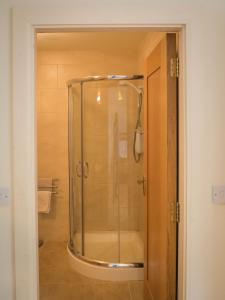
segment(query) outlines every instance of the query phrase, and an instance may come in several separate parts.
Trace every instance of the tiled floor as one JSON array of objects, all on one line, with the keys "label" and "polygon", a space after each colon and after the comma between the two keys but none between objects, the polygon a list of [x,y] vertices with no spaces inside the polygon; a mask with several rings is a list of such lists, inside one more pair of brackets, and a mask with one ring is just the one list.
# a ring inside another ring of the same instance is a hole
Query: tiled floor
[{"label": "tiled floor", "polygon": [[111,282],[103,281],[87,278],[77,273],[70,269],[68,262],[66,247],[66,243],[47,242],[40,249],[40,300],[149,300],[144,290],[143,281],[116,282]]}]

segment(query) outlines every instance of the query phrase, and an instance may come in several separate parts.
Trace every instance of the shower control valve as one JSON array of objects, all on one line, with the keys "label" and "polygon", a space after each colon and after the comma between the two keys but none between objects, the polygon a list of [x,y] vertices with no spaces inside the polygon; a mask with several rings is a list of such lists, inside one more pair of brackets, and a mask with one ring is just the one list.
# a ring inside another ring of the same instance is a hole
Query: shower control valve
[{"label": "shower control valve", "polygon": [[137,182],[138,184],[142,184],[143,190],[143,195],[146,195],[146,183],[147,181],[145,177],[144,178],[144,175],[142,179],[138,179]]}]

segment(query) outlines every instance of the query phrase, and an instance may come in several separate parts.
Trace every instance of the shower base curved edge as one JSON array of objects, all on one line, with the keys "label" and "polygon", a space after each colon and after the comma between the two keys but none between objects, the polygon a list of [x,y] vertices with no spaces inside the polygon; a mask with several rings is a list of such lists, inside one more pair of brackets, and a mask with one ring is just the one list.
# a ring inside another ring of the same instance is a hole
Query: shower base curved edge
[{"label": "shower base curved edge", "polygon": [[80,258],[73,253],[70,248],[67,244],[67,248],[68,254],[70,267],[74,270],[82,275],[90,278],[102,280],[107,281],[125,281],[140,280],[144,280],[144,268],[139,266],[140,267],[120,266],[120,267],[112,266],[109,267],[91,263],[92,262],[85,261],[84,259]]}]

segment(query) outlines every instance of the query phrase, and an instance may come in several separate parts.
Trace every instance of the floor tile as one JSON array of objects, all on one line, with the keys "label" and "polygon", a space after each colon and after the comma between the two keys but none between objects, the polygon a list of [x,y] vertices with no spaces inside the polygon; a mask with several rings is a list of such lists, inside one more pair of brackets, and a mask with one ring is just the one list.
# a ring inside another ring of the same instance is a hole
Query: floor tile
[{"label": "floor tile", "polygon": [[129,284],[129,286],[131,294],[131,299],[134,300],[151,300],[145,287],[143,281],[130,281]]},{"label": "floor tile", "polygon": [[40,300],[149,300],[146,296],[143,283],[142,281],[122,282],[111,282],[88,278],[79,274],[70,268],[67,254],[66,243],[46,242],[43,247],[40,248],[39,255],[39,261],[40,269],[39,267],[40,279]]},{"label": "floor tile", "polygon": [[63,284],[48,284],[44,285],[40,285],[40,299],[43,300],[71,300],[71,290],[69,285]]},{"label": "floor tile", "polygon": [[103,298],[103,300],[131,300],[130,290],[129,287],[128,283],[107,283],[102,286]]}]

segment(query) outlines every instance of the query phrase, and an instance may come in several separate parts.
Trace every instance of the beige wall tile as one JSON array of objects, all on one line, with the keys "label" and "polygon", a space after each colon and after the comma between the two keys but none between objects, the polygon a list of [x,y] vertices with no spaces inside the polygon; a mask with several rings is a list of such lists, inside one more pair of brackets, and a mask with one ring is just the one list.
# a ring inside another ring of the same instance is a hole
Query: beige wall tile
[{"label": "beige wall tile", "polygon": [[97,75],[120,74],[134,74],[136,70],[136,63],[133,59],[124,57],[124,56],[120,57],[111,55],[107,55],[102,53],[98,53],[92,52],[86,51],[88,52],[76,53],[74,55],[74,63],[71,64],[59,63],[59,87],[64,88],[68,80],[75,78],[79,78],[84,76]]},{"label": "beige wall tile", "polygon": [[108,203],[112,201],[112,195],[110,194],[110,190],[109,185],[105,184],[92,184],[94,183],[90,181],[87,183],[85,183],[85,193],[84,197],[85,209],[85,225],[86,229],[91,231],[96,230],[108,230],[108,215],[111,213],[108,209]]},{"label": "beige wall tile", "polygon": [[57,88],[58,80],[58,66],[56,65],[38,65],[37,68],[37,87],[40,88]]},{"label": "beige wall tile", "polygon": [[38,106],[38,113],[67,113],[68,111],[68,90],[66,89],[39,89],[38,92],[38,102],[37,100]]},{"label": "beige wall tile", "polygon": [[[73,65],[77,63],[77,62],[81,60],[83,61],[85,56],[89,65],[93,63],[93,57],[96,57],[95,61],[99,62],[101,67],[102,62],[103,62],[110,57],[114,57],[114,60],[119,60],[121,61],[121,65],[125,70],[126,66],[122,66],[122,60],[123,58],[125,62],[128,61],[132,62],[133,66],[135,63],[135,72],[137,68],[137,65],[136,60],[133,55],[121,56],[121,58],[112,53],[99,52],[94,50],[90,51],[89,50],[85,51],[68,50],[56,51],[52,51],[48,50],[46,51],[40,50],[38,51],[37,60],[37,64],[44,64],[42,65],[50,64],[71,65]],[[102,70],[99,66],[98,71]]]},{"label": "beige wall tile", "polygon": [[48,143],[52,145],[56,143],[58,147],[62,146],[65,142],[68,136],[67,128],[68,126],[68,120],[67,113],[61,112],[63,113],[39,113],[37,117],[37,129],[38,141],[43,143],[44,142]]}]

